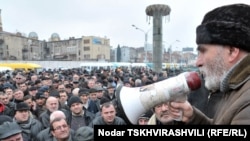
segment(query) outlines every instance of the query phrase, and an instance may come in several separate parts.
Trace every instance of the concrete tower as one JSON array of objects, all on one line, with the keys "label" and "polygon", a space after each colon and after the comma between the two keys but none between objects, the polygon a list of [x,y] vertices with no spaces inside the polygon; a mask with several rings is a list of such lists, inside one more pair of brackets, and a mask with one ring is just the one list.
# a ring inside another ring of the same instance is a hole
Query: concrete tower
[{"label": "concrete tower", "polygon": [[0,11],[0,32],[4,31],[3,30],[2,23],[1,12],[1,8]]},{"label": "concrete tower", "polygon": [[162,39],[163,35],[162,30],[162,18],[163,16],[167,16],[169,15],[171,10],[169,6],[168,5],[160,4],[156,4],[152,5],[149,5],[146,9],[146,14],[153,17],[153,67],[154,65],[153,70],[156,72],[161,72],[162,70]]}]

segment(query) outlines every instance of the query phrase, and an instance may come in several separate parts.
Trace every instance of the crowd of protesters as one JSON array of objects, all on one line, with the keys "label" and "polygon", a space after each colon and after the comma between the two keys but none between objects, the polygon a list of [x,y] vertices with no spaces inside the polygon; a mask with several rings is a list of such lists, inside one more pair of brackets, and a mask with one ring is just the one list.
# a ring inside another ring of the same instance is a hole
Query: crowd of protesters
[{"label": "crowd of protesters", "polygon": [[[63,139],[72,140],[89,140],[93,139],[93,129],[94,125],[127,125],[131,124],[117,101],[116,94],[116,89],[119,84],[125,87],[139,87],[152,84],[175,76],[183,72],[181,71],[176,71],[172,73],[168,70],[157,73],[148,68],[140,67],[129,68],[125,67],[120,67],[114,70],[106,69],[93,70],[89,72],[80,68],[76,68],[64,70],[57,69],[51,70],[47,70],[37,73],[33,71],[27,72],[19,70],[12,72],[6,72],[1,74],[0,85],[0,125],[8,121],[7,118],[17,123],[22,131],[22,135],[25,141],[50,141]],[[167,102],[156,105],[138,117],[137,125],[161,125],[184,124],[181,122],[172,119],[169,114]],[[208,101],[209,92],[203,86],[189,95],[188,100],[195,106],[206,114],[212,117],[217,106]],[[212,102],[220,99],[210,98]],[[199,94],[202,90],[203,95]]]},{"label": "crowd of protesters", "polygon": [[[12,122],[16,122],[22,130],[22,135],[25,141],[41,141],[65,138],[70,138],[73,140],[78,137],[81,140],[92,137],[85,137],[88,135],[94,135],[89,133],[81,132],[79,130],[88,132],[92,131],[94,125],[124,125],[131,124],[126,118],[125,114],[120,111],[117,105],[115,92],[116,90],[116,86],[120,84],[127,87],[138,87],[154,83],[168,78],[166,70],[160,73],[156,73],[149,69],[143,67],[127,68],[120,67],[114,70],[103,69],[95,70],[88,72],[79,68],[76,68],[64,70],[57,69],[51,70],[47,70],[37,73],[33,71],[28,72],[19,70],[12,72],[7,71],[1,74],[0,85],[0,124],[7,122],[6,118],[11,119]],[[149,111],[138,118],[138,124],[147,124],[147,122],[154,112]],[[57,117],[58,111],[60,111],[61,115]],[[69,132],[62,132],[67,128]]]}]

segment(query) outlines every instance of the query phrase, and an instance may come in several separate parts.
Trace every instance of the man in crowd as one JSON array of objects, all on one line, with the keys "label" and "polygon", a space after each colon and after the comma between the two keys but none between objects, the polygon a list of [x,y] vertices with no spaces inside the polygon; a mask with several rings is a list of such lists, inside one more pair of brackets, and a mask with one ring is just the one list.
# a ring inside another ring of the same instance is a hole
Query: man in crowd
[{"label": "man in crowd", "polygon": [[[53,141],[53,136],[50,131],[50,127],[46,127],[48,128],[44,129],[39,133],[38,134],[36,137],[36,141]],[[52,112],[50,116],[50,124],[54,119],[58,118],[61,118],[66,119],[66,118],[65,114],[61,111],[57,110],[57,111]]]},{"label": "man in crowd", "polygon": [[138,119],[138,125],[147,125],[149,121],[149,120],[153,113],[152,110],[150,110],[140,115]]},{"label": "man in crowd", "polygon": [[50,124],[50,129],[51,133],[53,136],[53,141],[74,141],[74,133],[70,132],[70,127],[67,122],[65,118],[55,118]]},{"label": "man in crowd", "polygon": [[5,105],[5,106],[9,108],[8,113],[5,114],[7,114],[12,117],[13,117],[15,113],[14,112],[15,105],[12,101],[11,103],[8,96],[6,93],[0,92],[0,102]]},{"label": "man in crowd", "polygon": [[37,92],[35,98],[36,106],[35,113],[36,117],[39,117],[41,113],[43,113],[46,109],[45,103],[46,101],[45,95],[41,92]]},{"label": "man in crowd", "polygon": [[92,127],[86,126],[82,126],[84,127],[80,127],[75,133],[75,141],[94,141],[94,129]]},{"label": "man in crowd", "polygon": [[15,113],[15,115],[13,121],[17,123],[21,128],[22,130],[22,134],[25,141],[27,140],[28,141],[34,140],[36,136],[43,128],[41,122],[36,119],[31,117],[30,114],[30,107],[24,102],[23,102],[16,104]]},{"label": "man in crowd", "polygon": [[60,92],[59,90],[59,101],[62,109],[63,108],[67,110],[69,110],[69,108],[67,104],[68,100],[68,95],[66,91],[65,90],[61,90]]},{"label": "man in crowd", "polygon": [[69,123],[72,130],[73,129],[75,131],[79,128],[83,126],[88,126],[93,119],[94,119],[95,116],[96,115],[86,110],[83,105],[81,99],[77,96],[71,96],[71,97],[68,102],[68,105],[70,109]]},{"label": "man in crowd", "polygon": [[16,122],[5,122],[1,125],[0,126],[0,140],[3,141],[23,141],[22,133],[22,129],[20,128]]},{"label": "man in crowd", "polygon": [[148,125],[177,125],[182,123],[183,122],[176,121],[172,118],[169,112],[169,102],[161,102],[163,103],[158,104],[154,107],[153,108],[153,114],[150,118],[148,122]]},{"label": "man in crowd", "polygon": [[103,103],[101,107],[101,116],[99,116],[95,117],[89,126],[93,128],[94,128],[94,125],[126,125],[126,122],[121,118],[117,116],[116,115],[116,110],[115,105],[111,102],[105,102],[107,103]]},{"label": "man in crowd", "polygon": [[42,122],[44,129],[50,126],[49,118],[51,113],[55,111],[60,110],[64,112],[67,118],[68,116],[68,111],[67,111],[64,109],[60,109],[59,106],[59,101],[56,97],[50,96],[49,96],[46,101],[46,111],[45,111],[39,116],[39,120]]},{"label": "man in crowd", "polygon": [[14,91],[12,90],[15,88],[9,87],[4,87],[4,92],[8,95],[10,103],[11,102],[13,102],[14,95]]},{"label": "man in crowd", "polygon": [[14,100],[13,98],[14,103],[18,103],[23,102],[24,94],[22,90],[18,89],[14,90]]},{"label": "man in crowd", "polygon": [[86,110],[92,113],[95,113],[92,111],[98,111],[99,108],[98,107],[96,103],[92,100],[91,101],[89,94],[90,96],[89,91],[90,93],[89,89],[81,88],[79,91],[79,96],[85,109],[88,109]]}]

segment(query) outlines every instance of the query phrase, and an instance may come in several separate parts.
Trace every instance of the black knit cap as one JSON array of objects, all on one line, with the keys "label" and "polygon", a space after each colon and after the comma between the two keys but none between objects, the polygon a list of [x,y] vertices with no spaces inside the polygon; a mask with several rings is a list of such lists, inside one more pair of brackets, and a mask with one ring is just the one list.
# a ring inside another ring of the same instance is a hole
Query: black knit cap
[{"label": "black knit cap", "polygon": [[71,96],[68,102],[68,105],[70,108],[72,104],[77,103],[82,103],[81,99],[77,96]]},{"label": "black knit cap", "polygon": [[216,8],[209,12],[205,15],[201,24],[197,27],[196,32],[197,36],[196,37],[196,43],[199,44],[214,44],[227,45],[237,47],[248,52],[250,52],[250,5],[244,4],[229,4],[231,5],[227,5]]}]

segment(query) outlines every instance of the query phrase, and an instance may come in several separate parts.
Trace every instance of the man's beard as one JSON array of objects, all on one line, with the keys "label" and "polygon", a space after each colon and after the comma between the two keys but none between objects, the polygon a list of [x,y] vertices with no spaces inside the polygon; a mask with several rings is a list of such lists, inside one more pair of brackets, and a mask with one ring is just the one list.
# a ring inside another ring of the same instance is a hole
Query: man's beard
[{"label": "man's beard", "polygon": [[227,71],[227,69],[225,65],[224,60],[221,54],[219,53],[223,50],[219,49],[217,51],[217,55],[212,60],[208,61],[208,63],[201,68],[200,67],[201,72],[205,75],[205,87],[209,90],[213,92],[219,90],[220,88],[220,86],[221,80]]}]

